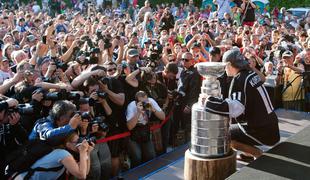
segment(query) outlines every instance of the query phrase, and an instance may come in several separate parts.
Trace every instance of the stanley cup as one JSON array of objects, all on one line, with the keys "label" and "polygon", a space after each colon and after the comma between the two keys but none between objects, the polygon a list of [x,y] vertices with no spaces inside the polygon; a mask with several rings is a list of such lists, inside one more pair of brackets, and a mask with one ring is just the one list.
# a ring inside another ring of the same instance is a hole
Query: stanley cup
[{"label": "stanley cup", "polygon": [[204,77],[198,102],[194,104],[192,108],[191,127],[191,143],[190,150],[192,154],[202,157],[209,158],[214,158],[224,156],[229,153],[230,149],[229,118],[224,116],[212,113],[206,111],[204,106],[205,102],[209,96],[217,97],[221,98],[222,97],[221,93],[220,82],[216,79],[220,76],[225,72],[225,63],[217,62],[205,62],[196,64],[196,67],[199,73]]}]

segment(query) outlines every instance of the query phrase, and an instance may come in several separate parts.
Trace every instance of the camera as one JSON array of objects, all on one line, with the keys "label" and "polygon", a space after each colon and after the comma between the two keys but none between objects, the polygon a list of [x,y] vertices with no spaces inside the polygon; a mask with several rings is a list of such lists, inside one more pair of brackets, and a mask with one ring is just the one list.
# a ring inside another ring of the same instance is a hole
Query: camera
[{"label": "camera", "polygon": [[8,113],[12,113],[16,112],[22,115],[29,115],[34,113],[34,109],[33,105],[29,104],[20,104],[15,108],[10,108],[8,109]]},{"label": "camera", "polygon": [[103,37],[104,45],[104,49],[108,49],[112,47],[112,43],[109,41],[111,41],[111,37],[107,35]]},{"label": "camera", "polygon": [[142,102],[143,109],[146,110],[151,109],[151,104],[148,102]]},{"label": "camera", "polygon": [[102,83],[106,85],[109,84],[110,80],[108,77],[102,77],[100,80]]},{"label": "camera", "polygon": [[68,67],[68,65],[60,60],[58,59],[53,59],[53,60],[55,64],[57,69],[62,69],[62,71],[66,71]]},{"label": "camera", "polygon": [[100,117],[96,117],[92,119],[90,123],[91,126],[90,127],[93,125],[97,124],[99,126],[99,130],[103,132],[108,132],[109,130],[109,128],[107,124],[103,122],[102,118]]},{"label": "camera", "polygon": [[96,92],[98,96],[99,97],[105,99],[109,98],[108,97],[108,94],[106,92],[102,92],[98,91]]},{"label": "camera", "polygon": [[63,89],[58,92],[52,92],[46,93],[46,91],[41,88],[40,88],[35,91],[36,92],[43,93],[43,99],[46,100],[56,101],[59,100],[79,100],[80,98],[80,94],[76,92],[67,92],[67,91]]},{"label": "camera", "polygon": [[78,140],[78,144],[77,142],[78,146],[80,144],[85,140],[87,141],[90,146],[92,143],[96,144],[97,138],[94,136],[91,137],[80,137]]}]

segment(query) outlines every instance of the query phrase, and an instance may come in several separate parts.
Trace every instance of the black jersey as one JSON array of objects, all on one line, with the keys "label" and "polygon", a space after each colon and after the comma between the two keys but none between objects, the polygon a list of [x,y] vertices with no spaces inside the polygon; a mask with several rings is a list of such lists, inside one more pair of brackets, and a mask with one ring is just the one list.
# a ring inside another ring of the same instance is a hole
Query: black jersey
[{"label": "black jersey", "polygon": [[277,119],[270,119],[270,117],[274,117],[274,108],[271,101],[267,91],[263,84],[260,77],[256,73],[252,71],[243,70],[239,72],[239,74],[234,77],[231,84],[229,91],[229,98],[233,100],[238,100],[245,108],[244,112],[241,116],[237,117],[238,122],[247,122],[248,128],[259,128],[268,126],[277,122]]}]

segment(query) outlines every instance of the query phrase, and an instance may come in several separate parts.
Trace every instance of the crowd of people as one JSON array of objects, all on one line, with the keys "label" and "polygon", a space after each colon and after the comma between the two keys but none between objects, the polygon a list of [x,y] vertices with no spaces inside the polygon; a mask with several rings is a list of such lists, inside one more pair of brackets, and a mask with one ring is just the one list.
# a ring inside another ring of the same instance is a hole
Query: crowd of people
[{"label": "crowd of people", "polygon": [[[273,80],[275,86],[281,88],[282,106],[287,109],[309,111],[310,47],[310,16],[298,19],[283,8],[260,14],[255,11],[256,5],[249,0],[235,0],[232,6],[229,0],[213,0],[218,9],[196,7],[192,0],[187,3],[178,5],[173,4],[163,4],[151,6],[150,1],[145,1],[144,6],[140,8],[131,4],[119,7],[104,3],[104,6],[91,1],[73,1],[74,8],[51,12],[46,8],[42,8],[35,3],[12,6],[2,5],[0,21],[0,159],[4,160],[15,150],[32,141],[47,141],[59,139],[54,148],[30,166],[34,171],[11,172],[5,171],[9,161],[0,161],[0,179],[16,176],[16,178],[55,179],[66,176],[82,179],[107,179],[117,176],[124,168],[124,164],[132,168],[152,159],[157,156],[167,152],[168,147],[175,147],[190,141],[191,117],[191,106],[198,101],[202,80],[194,64],[201,62],[222,62],[223,53],[236,48],[244,58],[241,63],[246,65],[247,70],[255,73],[254,83]],[[228,97],[232,78],[225,74],[220,79],[224,99]],[[96,144],[96,140],[116,135],[128,131],[132,134],[128,137]],[[151,131],[150,126],[166,122],[158,131]],[[268,105],[270,112],[273,111],[272,103]],[[269,98],[261,103],[271,103]],[[39,168],[50,168],[49,172]],[[237,71],[232,76],[238,76]]]}]

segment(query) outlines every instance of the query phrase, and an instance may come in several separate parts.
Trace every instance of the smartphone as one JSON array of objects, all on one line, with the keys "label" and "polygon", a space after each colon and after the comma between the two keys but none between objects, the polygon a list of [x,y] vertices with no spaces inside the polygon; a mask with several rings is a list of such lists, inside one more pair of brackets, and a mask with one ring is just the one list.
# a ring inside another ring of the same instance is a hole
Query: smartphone
[{"label": "smartphone", "polygon": [[42,43],[45,44],[46,44],[46,36],[44,36],[46,35],[42,36]]}]

